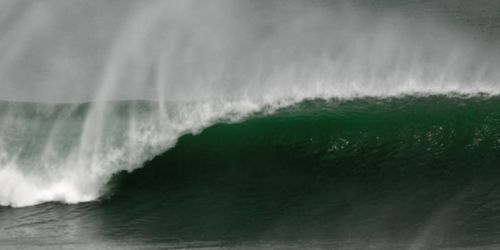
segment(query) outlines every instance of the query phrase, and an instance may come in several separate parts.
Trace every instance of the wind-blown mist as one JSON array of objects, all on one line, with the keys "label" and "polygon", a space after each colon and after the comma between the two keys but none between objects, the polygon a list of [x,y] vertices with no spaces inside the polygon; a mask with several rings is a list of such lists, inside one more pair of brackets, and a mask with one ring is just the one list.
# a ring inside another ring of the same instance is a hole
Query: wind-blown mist
[{"label": "wind-blown mist", "polygon": [[235,1],[226,0],[206,1],[55,1],[0,1],[0,99],[6,100],[0,104],[0,205],[25,206],[49,201],[78,202],[95,200],[106,192],[106,184],[115,172],[139,168],[143,162],[173,146],[181,134],[195,133],[217,121],[236,121],[263,109],[269,110],[310,98],[351,98],[363,96],[382,97],[410,94],[498,94],[500,90],[499,50],[496,45],[443,16],[425,12],[409,16],[395,8],[374,10],[360,3],[352,5],[319,1]]}]

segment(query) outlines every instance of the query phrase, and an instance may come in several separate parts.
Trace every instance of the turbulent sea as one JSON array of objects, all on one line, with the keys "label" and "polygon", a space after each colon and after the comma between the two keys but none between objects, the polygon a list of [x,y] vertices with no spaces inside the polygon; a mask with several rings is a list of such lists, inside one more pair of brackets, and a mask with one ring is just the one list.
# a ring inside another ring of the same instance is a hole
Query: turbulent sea
[{"label": "turbulent sea", "polygon": [[0,250],[43,249],[452,249],[500,249],[500,2],[493,0],[382,1],[366,0],[347,1],[335,0],[168,0],[162,1],[0,0]]},{"label": "turbulent sea", "polygon": [[[500,99],[495,96],[406,96],[394,98],[358,98],[350,100],[309,100],[275,110],[254,112],[238,122],[218,121],[199,133],[182,136],[174,147],[144,163],[140,169],[113,175],[106,194],[96,201],[72,205],[50,203],[24,208],[3,207],[0,211],[0,241],[4,249],[16,249],[24,247],[58,249],[119,247],[139,249],[176,248],[268,248],[412,249],[448,248],[481,249],[498,247],[500,227],[500,111]],[[150,107],[146,102],[122,102],[120,116],[127,117],[126,107]],[[33,117],[34,104],[2,104],[20,106]],[[77,121],[86,112],[84,105],[69,117]]]}]

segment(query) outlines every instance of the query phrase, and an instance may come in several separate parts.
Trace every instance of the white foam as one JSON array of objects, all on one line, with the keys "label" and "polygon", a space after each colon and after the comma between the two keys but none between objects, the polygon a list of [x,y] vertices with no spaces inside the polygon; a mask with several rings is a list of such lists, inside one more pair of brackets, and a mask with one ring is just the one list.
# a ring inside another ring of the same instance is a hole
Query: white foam
[{"label": "white foam", "polygon": [[[246,114],[258,110],[258,106],[243,101],[233,102],[187,103],[181,106],[167,106],[166,113],[160,114],[157,104],[132,102],[111,104],[102,123],[99,138],[83,139],[88,131],[84,124],[92,123],[95,116],[80,110],[72,115],[61,116],[50,108],[44,108],[44,113],[28,117],[26,113],[30,114],[29,108],[25,106],[16,112],[3,115],[4,121],[1,127],[0,138],[4,138],[0,143],[0,205],[17,207],[33,205],[50,201],[73,203],[88,201],[96,199],[103,194],[105,185],[112,175],[120,171],[129,171],[139,166],[145,161],[173,146],[178,138],[185,133],[196,133],[216,120],[222,118],[235,121],[240,119]],[[39,125],[54,117],[58,121],[50,124],[58,130],[48,133]],[[34,124],[17,131],[13,128],[24,124]],[[71,106],[66,108],[76,112]],[[10,104],[14,106],[24,104]],[[95,112],[92,108],[89,112]]]}]

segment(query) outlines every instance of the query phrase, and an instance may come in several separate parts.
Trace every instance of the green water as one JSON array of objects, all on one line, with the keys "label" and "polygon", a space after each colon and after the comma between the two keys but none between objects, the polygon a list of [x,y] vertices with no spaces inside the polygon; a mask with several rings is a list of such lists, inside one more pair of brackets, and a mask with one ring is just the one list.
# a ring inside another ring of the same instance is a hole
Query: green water
[{"label": "green water", "polygon": [[260,112],[239,123],[231,124],[222,122],[203,130],[200,134],[182,136],[175,147],[145,163],[143,167],[130,173],[119,173],[109,182],[107,195],[98,201],[71,205],[52,203],[24,208],[0,208],[0,241],[6,250],[37,246],[43,249],[104,248],[156,249],[161,248],[245,248],[390,249],[442,249],[451,248],[494,249],[499,246],[500,230],[500,99],[496,97],[435,97],[406,97],[389,99],[311,100],[271,113]]}]

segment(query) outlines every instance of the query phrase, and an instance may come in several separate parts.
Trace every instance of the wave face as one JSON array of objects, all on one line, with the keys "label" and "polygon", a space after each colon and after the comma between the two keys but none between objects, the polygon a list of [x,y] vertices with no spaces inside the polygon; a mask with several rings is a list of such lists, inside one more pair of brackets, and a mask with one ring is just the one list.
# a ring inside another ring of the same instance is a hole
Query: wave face
[{"label": "wave face", "polygon": [[[242,245],[249,248],[302,248],[377,249],[445,249],[456,248],[481,249],[498,247],[500,163],[500,98],[488,96],[433,96],[423,97],[407,96],[395,98],[360,98],[351,100],[329,99],[313,99],[275,110],[255,112],[241,120],[229,123],[220,121],[199,133],[181,136],[174,147],[145,162],[142,167],[131,172],[123,171],[113,176],[108,186],[108,196],[99,201],[68,206],[60,204],[47,204],[21,209],[0,209],[0,240],[15,248],[17,242],[29,242],[36,238],[39,245],[51,244],[55,233],[61,245],[89,243],[102,247],[119,244],[137,249],[168,247],[174,248],[215,247],[229,248]],[[26,129],[26,138],[41,141],[40,137],[61,138],[54,145],[70,150],[56,152],[70,154],[72,134],[54,136],[69,127],[78,135],[87,106],[78,106],[71,114],[66,106],[58,109],[58,116],[66,115],[67,120],[51,133],[33,135]],[[151,103],[137,102],[116,103],[112,118],[121,124],[132,116],[152,112]],[[85,173],[63,172],[64,168],[54,170],[53,174],[64,173],[70,184],[74,177],[85,185],[101,172],[85,168]],[[118,165],[112,173],[123,169],[123,163],[145,153],[132,148],[114,157]],[[49,175],[39,179],[39,190],[30,190],[30,199],[44,188],[43,184],[52,182],[61,177]],[[109,150],[102,146],[101,150],[112,152],[122,148],[121,143],[113,141]],[[131,133],[132,129],[112,127],[108,133]],[[34,117],[37,110],[26,103],[26,116]],[[38,149],[20,152],[27,155],[40,154]],[[40,118],[27,124],[39,127]],[[40,170],[27,170],[25,177]],[[145,116],[134,120],[148,121]],[[16,185],[26,185],[23,181],[17,181]],[[107,172],[103,181],[110,177]]]},{"label": "wave face", "polygon": [[[96,2],[51,0],[42,2],[24,2],[0,1],[0,6],[6,10],[0,17],[0,68],[0,118],[0,206],[26,206],[51,201],[74,203],[94,200],[106,193],[106,184],[116,172],[134,170],[148,160],[174,146],[178,138],[187,133],[195,133],[219,120],[236,121],[261,110],[271,111],[307,99],[348,99],[364,97],[384,98],[404,95],[477,94],[496,95],[500,93],[500,50],[494,33],[496,26],[478,17],[476,8],[467,8],[462,4],[440,3],[430,4],[359,1],[347,4],[342,1],[240,1],[218,0],[208,2],[197,0]],[[496,12],[480,11],[494,16]]]},{"label": "wave face", "polygon": [[499,217],[500,149],[500,98],[435,96],[429,97],[410,97],[384,99],[366,98],[351,100],[311,100],[278,110],[272,114],[256,114],[241,122],[233,124],[220,123],[206,129],[198,135],[182,136],[174,148],[146,163],[144,167],[131,173],[117,176],[113,181],[114,196],[102,203],[113,211],[130,206],[137,211],[147,211],[147,216],[124,212],[122,221],[135,220],[133,228],[139,228],[138,234],[161,238],[166,235],[181,239],[251,241],[255,240],[284,242],[317,239],[319,247],[310,242],[299,248],[321,248],[321,242],[328,240],[327,245],[342,249],[415,249],[482,248],[498,246]]},{"label": "wave face", "polygon": [[[396,165],[407,160],[416,160],[425,166],[424,158],[442,157],[442,153],[450,148],[460,151],[469,150],[468,154],[458,153],[471,160],[470,165],[485,153],[498,149],[498,113],[495,109],[498,102],[496,96],[470,96],[405,97],[379,98],[367,97],[350,100],[334,99],[319,101],[307,101],[294,110],[293,99],[264,106],[246,101],[185,103],[172,103],[160,104],[148,101],[126,101],[106,103],[105,117],[96,116],[92,111],[96,104],[44,104],[4,102],[0,106],[1,127],[0,146],[1,151],[0,160],[0,204],[6,206],[27,206],[49,201],[72,203],[95,200],[108,192],[107,184],[113,175],[121,171],[131,171],[155,156],[173,147],[181,135],[196,134],[215,123],[224,122],[233,123],[256,116],[270,115],[270,127],[249,128],[232,136],[236,138],[257,137],[260,129],[264,132],[280,131],[297,122],[310,126],[303,135],[291,130],[289,137],[265,135],[265,140],[275,143],[284,143],[291,157],[297,147],[307,151],[296,154],[309,154],[319,162],[312,164],[320,166],[322,161],[331,157],[334,163],[352,153],[360,162],[350,162],[353,166],[371,168],[376,161],[387,159],[392,163],[396,151],[402,151],[405,158],[394,160]],[[261,143],[250,138],[231,143],[218,150],[230,152],[238,144]],[[252,157],[273,157],[278,148],[247,154]],[[412,122],[426,129],[420,131],[410,126]],[[363,152],[364,144],[376,152]],[[293,105],[273,115],[277,109]],[[400,169],[391,163],[385,167]],[[242,159],[227,159],[235,162],[246,161]],[[309,138],[311,145],[307,145],[305,137]],[[451,162],[445,162],[446,167],[451,167]],[[449,153],[450,160],[456,155]],[[292,140],[297,136],[298,143]],[[243,124],[252,124],[251,120]]]}]

